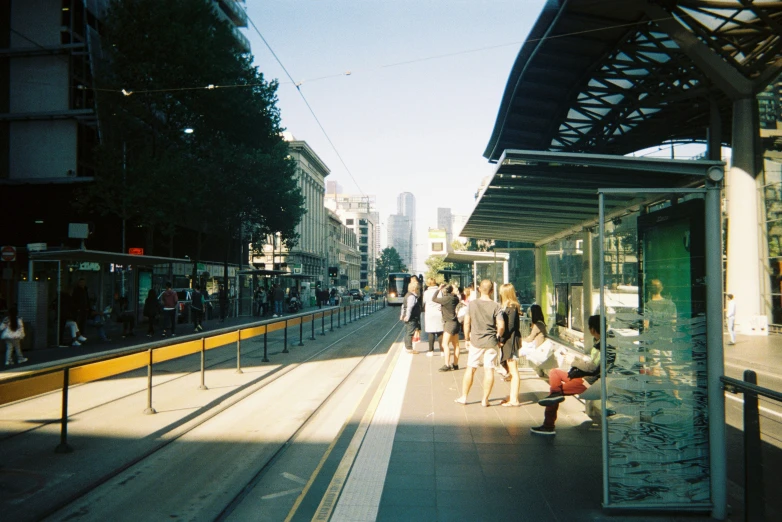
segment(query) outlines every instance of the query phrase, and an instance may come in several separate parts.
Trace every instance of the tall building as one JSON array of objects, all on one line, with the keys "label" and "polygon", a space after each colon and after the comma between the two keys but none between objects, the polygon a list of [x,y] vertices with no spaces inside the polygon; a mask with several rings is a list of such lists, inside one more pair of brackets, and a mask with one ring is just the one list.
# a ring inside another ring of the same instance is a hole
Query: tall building
[{"label": "tall building", "polygon": [[328,269],[329,273],[327,287],[341,287],[346,290],[351,287],[350,282],[360,280],[361,256],[358,249],[358,239],[352,229],[346,226],[334,211],[326,209],[328,222],[327,245]]},{"label": "tall building", "polygon": [[296,228],[299,238],[298,242],[290,251],[278,244],[270,236],[263,248],[263,255],[253,258],[253,263],[264,263],[268,268],[285,263],[292,274],[306,276],[316,281],[325,280],[326,276],[327,250],[327,217],[324,205],[325,187],[325,179],[330,173],[329,169],[305,141],[296,141],[292,134],[285,132],[284,137],[289,143],[290,156],[296,162],[296,178],[304,200],[305,213]]},{"label": "tall building", "polygon": [[387,236],[389,246],[394,248],[399,252],[400,256],[410,271],[416,270],[417,257],[416,254],[416,235],[415,230],[416,220],[415,197],[412,193],[404,192],[397,197],[397,213],[389,216]]},{"label": "tall building", "polygon": [[358,239],[358,245],[361,258],[359,280],[350,282],[351,288],[357,287],[364,288],[377,288],[377,284],[375,270],[377,257],[379,253],[377,235],[380,229],[379,216],[375,208],[375,196],[334,193],[327,193],[325,200],[326,207],[335,212],[346,226],[354,232]]},{"label": "tall building", "polygon": [[451,208],[437,208],[437,228],[440,229],[445,230],[446,236],[446,242],[447,246],[450,246],[454,239],[459,239],[459,235],[462,229],[467,222],[468,216],[453,214]]}]

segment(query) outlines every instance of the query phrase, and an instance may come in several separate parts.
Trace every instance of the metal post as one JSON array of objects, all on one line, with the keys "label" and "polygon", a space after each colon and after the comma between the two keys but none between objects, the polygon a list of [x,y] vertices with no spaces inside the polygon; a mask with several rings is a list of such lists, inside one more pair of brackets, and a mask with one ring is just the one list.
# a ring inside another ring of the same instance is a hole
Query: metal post
[{"label": "metal post", "polygon": [[[608,434],[606,412],[606,400],[607,394],[605,372],[605,346],[606,342],[605,335],[606,316],[605,295],[605,269],[604,265],[605,255],[604,247],[605,235],[605,196],[603,192],[598,192],[599,204],[599,220],[598,224],[599,238],[598,260],[600,264],[600,286],[599,290],[600,300],[600,327],[601,373],[604,377],[599,380],[601,387],[601,419],[603,494],[603,506],[610,505],[608,484],[609,478],[608,460],[609,456],[608,449]],[[541,255],[541,265],[548,262],[545,255]]]},{"label": "metal post", "polygon": [[[333,332],[334,328],[333,318],[333,314],[334,310],[332,309],[330,312],[330,331]],[[338,315],[337,328],[341,328],[339,322],[339,317]],[[338,311],[340,310],[338,309],[337,309]]]},{"label": "metal post", "polygon": [[67,430],[68,408],[69,373],[69,368],[65,368],[63,374],[62,406],[61,429],[60,444],[55,449],[55,453],[60,454],[64,454],[72,452],[73,450],[67,443]]},{"label": "metal post", "polygon": [[[759,403],[757,394],[745,389],[744,394],[743,420],[744,424],[744,470],[745,512],[744,521],[749,522],[763,522],[765,518],[763,469],[762,462],[761,439],[759,416]],[[743,381],[752,384],[757,384],[756,372],[745,369]]]},{"label": "metal post", "polygon": [[707,332],[707,379],[711,496],[712,508],[711,516],[718,520],[724,520],[727,515],[727,466],[724,392],[719,378],[724,374],[722,295],[723,297],[722,260],[721,180],[724,170],[720,167],[710,169],[706,184],[705,209],[706,318]]},{"label": "metal post", "polygon": [[303,316],[299,316],[300,333],[300,339],[298,345],[299,346],[304,346],[303,339]]},{"label": "metal post", "polygon": [[201,373],[200,377],[201,379],[201,383],[198,389],[202,390],[206,390],[209,388],[205,384],[205,337],[202,337],[201,358]]},{"label": "metal post", "polygon": [[240,374],[244,373],[243,372],[241,368],[241,330],[237,332],[238,337],[237,340],[237,365],[236,372],[234,373]]},{"label": "metal post", "polygon": [[153,349],[150,348],[148,351],[148,357],[149,355],[148,364],[147,389],[147,408],[142,412],[145,414],[155,414],[156,410],[152,406],[152,384],[153,362]]},{"label": "metal post", "polygon": [[315,318],[315,314],[314,312],[311,316],[311,335],[310,340],[315,340],[315,326],[314,322]]},{"label": "metal post", "polygon": [[287,345],[288,343],[288,330],[287,332],[288,325],[288,321],[289,320],[285,319],[284,324],[285,324],[284,331],[284,348],[282,352],[283,353],[289,353]]},{"label": "metal post", "polygon": [[263,362],[269,362],[269,360],[267,354],[268,338],[267,340],[268,332],[268,327],[269,326],[265,327],[263,340],[264,354],[262,361]]},{"label": "metal post", "polygon": [[320,335],[325,336],[325,311],[322,311],[321,314],[321,331]]}]

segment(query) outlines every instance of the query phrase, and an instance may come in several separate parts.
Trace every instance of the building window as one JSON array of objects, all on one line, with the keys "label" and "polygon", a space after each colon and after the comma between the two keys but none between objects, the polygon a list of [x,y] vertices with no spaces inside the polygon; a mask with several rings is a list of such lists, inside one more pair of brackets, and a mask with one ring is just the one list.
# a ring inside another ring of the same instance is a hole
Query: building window
[{"label": "building window", "polygon": [[346,225],[350,226],[354,225],[354,219],[346,219]]},{"label": "building window", "polygon": [[368,233],[368,228],[366,227],[362,227],[359,229],[359,233],[363,235],[367,235]]},{"label": "building window", "polygon": [[368,220],[366,219],[359,219],[359,225],[362,226],[367,226],[368,224]]},{"label": "building window", "polygon": [[[360,252],[365,253],[369,252],[368,251],[368,247],[367,245],[363,245],[359,247]],[[363,255],[362,258],[364,257]]]},{"label": "building window", "polygon": [[435,242],[437,243],[432,243],[432,251],[435,252],[442,252],[444,249],[444,243],[440,242]]}]

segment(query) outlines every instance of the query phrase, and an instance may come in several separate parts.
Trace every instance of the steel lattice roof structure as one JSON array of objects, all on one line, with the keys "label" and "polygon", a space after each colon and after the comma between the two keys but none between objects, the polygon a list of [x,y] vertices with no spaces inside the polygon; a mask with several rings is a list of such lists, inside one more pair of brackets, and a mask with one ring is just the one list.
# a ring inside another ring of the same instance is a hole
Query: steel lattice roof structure
[{"label": "steel lattice roof structure", "polygon": [[782,72],[782,0],[549,0],[521,49],[510,74],[491,138],[483,156],[495,163],[506,149],[625,154],[669,141],[705,141],[712,108],[720,113],[722,143],[731,144],[732,100],[753,96]]}]

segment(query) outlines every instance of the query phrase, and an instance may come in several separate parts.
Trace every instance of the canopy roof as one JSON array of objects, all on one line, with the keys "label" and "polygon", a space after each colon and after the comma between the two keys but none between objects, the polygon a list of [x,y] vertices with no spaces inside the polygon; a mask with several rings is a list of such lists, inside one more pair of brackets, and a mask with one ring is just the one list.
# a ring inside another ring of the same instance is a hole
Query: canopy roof
[{"label": "canopy roof", "polygon": [[501,262],[508,261],[509,257],[509,254],[505,252],[496,252],[492,251],[488,252],[470,251],[456,251],[454,252],[449,252],[444,260],[447,263],[463,263],[486,262],[491,262],[496,261]]},{"label": "canopy roof", "polygon": [[[649,195],[643,193],[644,189],[672,189],[702,185],[710,167],[724,168],[723,162],[711,161],[673,160],[654,158],[512,150],[506,150],[502,156],[492,179],[485,187],[460,235],[472,238],[530,242],[541,245],[597,224],[598,210],[598,189],[619,188],[638,189],[625,195],[614,195],[606,201],[606,215],[649,202]],[[449,254],[445,261],[454,261]],[[498,257],[508,253],[497,253]],[[655,199],[664,197],[658,194]]]},{"label": "canopy roof", "polygon": [[112,263],[124,265],[140,265],[149,266],[176,263],[188,263],[192,264],[195,261],[185,258],[174,258],[144,255],[135,255],[113,252],[83,249],[77,249],[73,250],[56,250],[32,251],[28,254],[33,261],[41,261],[45,260],[52,261],[91,262],[106,263]]},{"label": "canopy roof", "polygon": [[705,140],[713,107],[722,122],[713,131],[721,131],[721,142],[731,144],[732,100],[754,96],[782,72],[782,1],[771,0],[548,0],[513,65],[490,140],[483,156],[497,162],[505,149],[514,149],[625,154],[669,141]]}]

